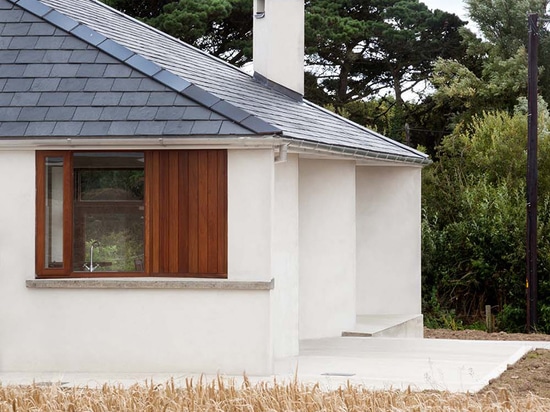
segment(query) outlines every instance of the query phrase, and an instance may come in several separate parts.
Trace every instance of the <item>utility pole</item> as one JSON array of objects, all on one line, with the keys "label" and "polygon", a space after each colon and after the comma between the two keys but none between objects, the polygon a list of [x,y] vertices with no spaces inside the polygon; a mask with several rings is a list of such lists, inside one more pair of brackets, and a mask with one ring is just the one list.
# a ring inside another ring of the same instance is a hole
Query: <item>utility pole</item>
[{"label": "utility pole", "polygon": [[528,136],[527,159],[527,240],[526,244],[527,266],[526,287],[527,309],[527,319],[526,328],[528,333],[536,331],[537,317],[537,203],[537,182],[538,178],[537,161],[537,138],[538,116],[538,84],[538,46],[539,42],[538,23],[538,14],[534,13],[528,15],[529,34],[528,53]]}]

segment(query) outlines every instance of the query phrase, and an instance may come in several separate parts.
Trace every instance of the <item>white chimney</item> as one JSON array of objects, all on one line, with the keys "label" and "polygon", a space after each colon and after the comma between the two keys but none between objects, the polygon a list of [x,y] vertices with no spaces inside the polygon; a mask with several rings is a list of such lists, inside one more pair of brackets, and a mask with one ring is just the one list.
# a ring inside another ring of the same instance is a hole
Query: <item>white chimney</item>
[{"label": "white chimney", "polygon": [[266,80],[285,87],[303,96],[304,92],[304,0],[254,0],[253,45],[253,60],[255,75],[259,80]]}]

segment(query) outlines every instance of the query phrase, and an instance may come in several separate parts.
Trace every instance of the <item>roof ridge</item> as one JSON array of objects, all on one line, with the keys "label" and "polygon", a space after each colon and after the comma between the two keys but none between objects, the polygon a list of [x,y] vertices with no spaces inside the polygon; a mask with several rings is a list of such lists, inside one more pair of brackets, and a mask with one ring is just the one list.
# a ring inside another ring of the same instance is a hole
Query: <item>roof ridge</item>
[{"label": "roof ridge", "polygon": [[[180,94],[221,115],[247,129],[257,134],[281,134],[282,130],[268,123],[262,119],[222,99],[151,61],[116,41],[103,35],[82,22],[76,20],[37,0],[7,0],[23,9],[43,19],[53,25],[71,34],[104,52],[123,63]],[[146,24],[95,0],[90,0],[140,24]],[[163,33],[171,39],[178,40]],[[238,69],[226,63],[234,69]],[[211,56],[201,51],[206,55]]]}]

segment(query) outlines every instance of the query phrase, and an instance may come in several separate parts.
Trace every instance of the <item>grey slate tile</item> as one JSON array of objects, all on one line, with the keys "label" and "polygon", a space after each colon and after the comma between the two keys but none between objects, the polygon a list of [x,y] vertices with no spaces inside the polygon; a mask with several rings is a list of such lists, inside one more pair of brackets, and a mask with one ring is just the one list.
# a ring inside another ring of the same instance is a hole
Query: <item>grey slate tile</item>
[{"label": "grey slate tile", "polygon": [[27,50],[33,50],[38,42],[39,38],[38,36],[23,36],[19,37],[13,37],[10,42],[9,47],[10,49]]},{"label": "grey slate tile", "polygon": [[64,78],[60,79],[60,81],[58,91],[83,91],[85,87],[88,80],[89,79],[81,78],[74,78],[68,77],[70,78]]},{"label": "grey slate tile", "polygon": [[203,121],[199,120],[195,121],[191,130],[191,134],[210,135],[217,135],[220,130],[222,122],[220,121]]},{"label": "grey slate tile", "polygon": [[206,120],[210,119],[211,111],[208,109],[200,106],[197,106],[193,107],[187,107],[185,111],[184,116],[186,120]]},{"label": "grey slate tile", "polygon": [[54,92],[52,93],[42,93],[38,101],[38,105],[43,106],[63,106],[69,94],[65,92]]},{"label": "grey slate tile", "polygon": [[118,60],[115,59],[107,54],[102,52],[101,54],[100,52],[96,60],[96,63],[113,64],[120,64]]},{"label": "grey slate tile", "polygon": [[167,87],[159,82],[154,80],[150,78],[142,78],[141,81],[139,88],[140,91],[153,91],[157,92],[164,91],[169,91],[173,92],[173,90]]},{"label": "grey slate tile", "polygon": [[161,106],[173,106],[174,102],[177,95],[173,92],[152,92],[147,102],[148,105]]},{"label": "grey slate tile", "polygon": [[11,93],[4,92],[0,93],[0,106],[6,106],[10,105],[15,94],[16,93]]},{"label": "grey slate tile", "polygon": [[162,70],[153,77],[165,85],[177,91],[181,91],[190,87],[191,83],[185,80],[166,70]]},{"label": "grey slate tile", "polygon": [[64,64],[56,64],[52,69],[51,76],[56,77],[68,78],[72,78],[75,77],[77,72],[81,65],[77,64],[68,64],[62,63]]},{"label": "grey slate tile", "polygon": [[17,22],[21,21],[22,17],[23,17],[24,11],[20,9],[13,9],[11,10],[3,10],[0,14],[0,23],[5,22]]},{"label": "grey slate tile", "polygon": [[152,76],[160,71],[162,69],[158,65],[150,61],[139,55],[135,54],[125,62],[135,69],[149,76]]},{"label": "grey slate tile", "polygon": [[73,119],[73,116],[76,110],[76,107],[61,106],[63,107],[49,107],[46,115],[45,120],[66,121]]},{"label": "grey slate tile", "polygon": [[25,70],[23,74],[24,77],[48,77],[50,74],[53,67],[53,65],[51,64],[27,64]]},{"label": "grey slate tile", "polygon": [[26,130],[25,135],[28,136],[48,136],[52,135],[55,125],[56,127],[56,122],[30,122]]},{"label": "grey slate tile", "polygon": [[33,80],[34,79],[14,78],[10,78],[12,79],[8,79],[4,87],[3,91],[6,92],[22,92],[30,90]]},{"label": "grey slate tile", "polygon": [[128,77],[132,74],[132,69],[119,63],[115,64],[108,64],[106,69],[104,73],[104,77]]},{"label": "grey slate tile", "polygon": [[10,10],[14,8],[13,4],[10,2],[6,0],[0,0],[0,10]]},{"label": "grey slate tile", "polygon": [[108,131],[107,135],[128,136],[133,136],[137,128],[139,122],[135,121],[113,121]]},{"label": "grey slate tile", "polygon": [[95,97],[95,93],[73,92],[69,92],[68,96],[65,102],[65,106],[91,106],[92,102]]},{"label": "grey slate tile", "polygon": [[[84,90],[87,91],[110,91],[113,85],[114,79],[104,78],[91,78],[87,79],[86,84]],[[78,79],[80,80],[84,80],[86,79]]]},{"label": "grey slate tile", "polygon": [[81,64],[76,74],[77,77],[103,77],[103,74],[106,68],[106,64],[88,63],[84,63],[86,64]]},{"label": "grey slate tile", "polygon": [[80,132],[84,124],[83,122],[57,122],[51,135],[64,136],[69,136],[71,137],[80,135]]},{"label": "grey slate tile", "polygon": [[23,107],[21,111],[17,120],[22,121],[40,121],[44,120],[48,109],[47,107]]},{"label": "grey slate tile", "polygon": [[48,91],[52,92],[58,90],[61,79],[57,78],[35,78],[31,86],[31,91],[38,92],[44,91]]},{"label": "grey slate tile", "polygon": [[48,23],[42,22],[37,22],[32,24],[28,34],[30,35],[41,36],[51,36],[55,33],[56,27]]},{"label": "grey slate tile", "polygon": [[106,136],[111,125],[111,122],[85,122],[80,133],[81,136]]},{"label": "grey slate tile", "polygon": [[41,17],[36,16],[33,14],[27,12],[23,14],[20,21],[23,22],[30,22],[35,23],[33,22],[38,22],[42,21]]},{"label": "grey slate tile", "polygon": [[185,116],[186,107],[160,107],[157,113],[157,120],[184,120]]},{"label": "grey slate tile", "polygon": [[41,93],[27,92],[19,92],[14,94],[10,104],[13,106],[34,106],[38,103]]},{"label": "grey slate tile", "polygon": [[191,134],[191,130],[194,124],[194,121],[167,121],[165,126],[163,130],[163,135],[172,135],[185,136]]},{"label": "grey slate tile", "polygon": [[96,60],[99,53],[97,50],[73,50],[69,59],[69,63],[92,63]]},{"label": "grey slate tile", "polygon": [[220,130],[220,134],[225,135],[240,135],[244,134],[245,135],[251,134],[253,133],[233,122],[229,121],[223,121]]},{"label": "grey slate tile", "polygon": [[149,97],[149,92],[124,92],[120,101],[120,104],[124,106],[142,106],[146,104]]},{"label": "grey slate tile", "polygon": [[134,120],[138,121],[149,120],[155,120],[158,109],[157,107],[149,107],[145,106],[143,107],[132,107],[128,115],[128,120]]},{"label": "grey slate tile", "polygon": [[219,114],[212,111],[210,114],[209,119],[210,120],[227,120],[227,118]]},{"label": "grey slate tile", "polygon": [[22,109],[23,108],[17,107],[4,107],[0,109],[0,122],[4,122],[17,121],[17,120]]},{"label": "grey slate tile", "polygon": [[62,49],[75,51],[76,50],[85,50],[88,48],[88,44],[85,42],[75,37],[71,36],[65,36],[63,42],[61,46]]},{"label": "grey slate tile", "polygon": [[108,54],[116,58],[124,61],[135,53],[125,47],[117,43],[110,39],[107,39],[97,45],[100,49],[104,51]]},{"label": "grey slate tile", "polygon": [[7,79],[5,78],[0,78],[0,92],[2,91],[7,81]]},{"label": "grey slate tile", "polygon": [[35,47],[38,49],[45,49],[56,50],[60,48],[63,42],[63,38],[61,37],[48,36],[44,36],[39,38]]},{"label": "grey slate tile", "polygon": [[72,19],[62,14],[55,10],[52,10],[43,16],[44,19],[52,23],[58,27],[64,30],[69,31],[78,25],[73,19]]},{"label": "grey slate tile", "polygon": [[25,66],[20,64],[0,64],[0,77],[10,78],[15,77],[20,77],[24,74]]},{"label": "grey slate tile", "polygon": [[22,7],[26,10],[30,12],[39,16],[43,16],[51,10],[51,8],[38,1],[34,0],[21,0],[18,2],[18,6]]},{"label": "grey slate tile", "polygon": [[12,39],[14,38],[10,37],[4,37],[0,36],[0,50],[3,50],[8,49]]},{"label": "grey slate tile", "polygon": [[136,135],[152,135],[154,136],[161,135],[165,126],[165,122],[161,121],[140,121],[136,130]]},{"label": "grey slate tile", "polygon": [[207,92],[200,88],[194,85],[189,86],[183,93],[184,95],[197,102],[208,107],[210,107],[219,101],[220,99],[212,94]]},{"label": "grey slate tile", "polygon": [[100,120],[126,120],[130,111],[130,107],[115,106],[113,107],[104,107],[100,116]]},{"label": "grey slate tile", "polygon": [[116,91],[126,92],[127,91],[136,91],[136,92],[140,90],[140,87],[141,79],[137,78],[124,78],[120,79],[115,79],[111,90]]},{"label": "grey slate tile", "polygon": [[44,62],[59,63],[67,63],[70,57],[71,53],[70,51],[66,50],[48,50],[47,52],[46,50],[43,60]]},{"label": "grey slate tile", "polygon": [[15,137],[24,136],[26,129],[28,126],[28,122],[21,122],[15,121],[13,122],[4,122],[0,124],[0,136],[6,136]]},{"label": "grey slate tile", "polygon": [[97,32],[84,25],[79,25],[70,32],[84,41],[94,45],[97,45],[106,39],[104,36]]},{"label": "grey slate tile", "polygon": [[116,92],[97,92],[92,102],[92,106],[116,106],[121,104],[122,93]]},{"label": "grey slate tile", "polygon": [[3,29],[0,30],[0,33],[4,36],[23,36],[28,34],[31,27],[33,23],[2,23]]},{"label": "grey slate tile", "polygon": [[180,95],[177,95],[174,104],[176,106],[195,106],[198,104],[192,100]]},{"label": "grey slate tile", "polygon": [[0,62],[2,62],[2,64],[13,63],[15,62],[19,52],[18,50],[0,50]]},{"label": "grey slate tile", "polygon": [[46,52],[42,50],[21,50],[18,55],[17,60],[16,58],[16,63],[22,63],[26,64],[35,63],[42,63],[44,59],[44,56]]},{"label": "grey slate tile", "polygon": [[79,120],[86,121],[92,121],[99,120],[99,118],[103,109],[102,107],[77,107],[72,120],[81,121]]}]

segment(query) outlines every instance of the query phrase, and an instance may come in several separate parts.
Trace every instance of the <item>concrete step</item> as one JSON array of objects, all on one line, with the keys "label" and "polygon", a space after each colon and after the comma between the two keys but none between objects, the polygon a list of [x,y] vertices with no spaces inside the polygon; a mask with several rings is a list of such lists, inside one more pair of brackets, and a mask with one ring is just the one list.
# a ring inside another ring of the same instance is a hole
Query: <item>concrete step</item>
[{"label": "concrete step", "polygon": [[407,338],[423,338],[423,316],[420,314],[411,315],[403,314],[397,314],[395,315],[363,315],[357,316],[355,327],[351,330],[342,332],[342,337],[384,337]]}]

